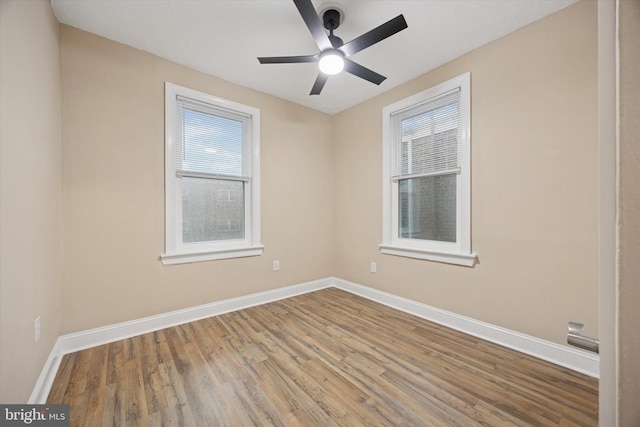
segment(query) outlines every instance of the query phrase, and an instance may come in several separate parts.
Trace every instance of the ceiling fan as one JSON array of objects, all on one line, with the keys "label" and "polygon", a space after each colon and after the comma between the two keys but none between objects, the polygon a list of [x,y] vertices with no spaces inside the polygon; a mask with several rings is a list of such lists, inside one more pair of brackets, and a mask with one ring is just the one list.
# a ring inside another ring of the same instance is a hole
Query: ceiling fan
[{"label": "ceiling fan", "polygon": [[[346,43],[332,33],[340,24],[340,11],[333,8],[328,9],[324,12],[321,20],[310,0],[293,0],[318,47],[320,52],[313,55],[270,57],[258,57],[260,64],[277,64],[318,62],[320,71],[309,95],[319,95],[330,75],[339,74],[342,70],[378,85],[387,78],[353,61],[348,58],[358,52],[393,35],[406,28],[407,24],[402,14],[358,37]],[[329,34],[326,33],[325,28],[329,30]]]}]

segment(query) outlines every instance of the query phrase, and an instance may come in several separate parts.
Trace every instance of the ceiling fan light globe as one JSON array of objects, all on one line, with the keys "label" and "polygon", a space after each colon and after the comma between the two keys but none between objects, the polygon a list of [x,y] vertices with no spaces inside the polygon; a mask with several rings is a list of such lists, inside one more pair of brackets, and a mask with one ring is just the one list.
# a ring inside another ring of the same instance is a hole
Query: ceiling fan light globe
[{"label": "ceiling fan light globe", "polygon": [[344,68],[344,60],[342,56],[336,53],[330,53],[324,55],[320,58],[319,65],[320,71],[328,75],[334,75],[340,73]]}]

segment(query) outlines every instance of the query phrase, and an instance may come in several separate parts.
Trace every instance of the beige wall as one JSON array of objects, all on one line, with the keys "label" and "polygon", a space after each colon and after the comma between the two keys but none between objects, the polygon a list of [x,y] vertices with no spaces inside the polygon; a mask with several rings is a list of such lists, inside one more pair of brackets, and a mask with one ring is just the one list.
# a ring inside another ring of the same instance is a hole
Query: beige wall
[{"label": "beige wall", "polygon": [[[329,116],[274,97],[229,83],[132,48],[62,25],[61,30],[61,57],[64,137],[63,202],[64,257],[62,333],[69,333],[299,283],[332,275],[333,219],[333,169],[332,120]],[[230,260],[165,266],[158,259],[164,248],[164,81],[171,82],[261,109],[261,196],[262,240],[266,248],[263,256]],[[280,260],[280,271],[272,272],[272,260]]]},{"label": "beige wall", "polygon": [[[60,204],[61,144],[59,55],[58,26],[48,1],[1,0],[0,6],[0,159],[0,403],[26,403],[52,347],[60,332]],[[34,320],[38,315],[41,319],[41,339],[34,343]]]},{"label": "beige wall", "polygon": [[[596,147],[595,3],[587,0],[469,54],[377,98],[332,117],[206,75],[125,46],[62,25],[58,44],[58,28],[48,2],[0,1],[2,104],[1,111],[2,185],[0,402],[25,402],[57,335],[334,275],[504,327],[562,343],[568,319],[586,322],[588,334],[597,336]],[[163,82],[167,80],[262,109],[262,237],[267,249],[262,257],[164,267],[157,258],[164,248],[163,129]],[[473,246],[481,261],[474,269],[380,255],[381,222],[380,163],[382,107],[466,71],[472,72]],[[622,161],[621,184],[620,338],[620,373],[633,371],[639,352],[633,325],[638,325],[637,262],[637,165]],[[622,78],[624,93],[636,93],[637,54],[632,47],[637,37],[638,2],[623,2],[622,43]],[[622,153],[636,161],[637,99],[622,95]],[[620,374],[621,418],[632,426],[638,419],[632,375]],[[60,199],[63,203],[63,315],[60,311]],[[40,126],[34,126],[23,109],[8,106],[38,97],[39,103],[28,103]],[[63,100],[64,159],[61,196],[60,86]],[[42,339],[33,344],[33,319],[42,317]],[[25,177],[16,158],[30,158],[34,174]],[[282,271],[272,273],[270,265],[277,258]],[[368,273],[371,260],[378,263],[378,274]]]},{"label": "beige wall", "polygon": [[[412,81],[335,116],[335,187],[336,237],[335,272],[336,276],[496,325],[562,344],[566,342],[567,321],[585,322],[587,335],[598,336],[598,311],[597,40],[597,9],[595,1],[583,1],[468,54]],[[479,256],[479,264],[470,268],[379,254],[382,233],[381,182],[381,108],[467,71],[471,71],[472,128],[472,248]],[[377,262],[377,274],[369,273],[371,261]]]},{"label": "beige wall", "polygon": [[[370,101],[331,117],[203,74],[113,42],[62,25],[60,46],[58,31],[49,3],[0,0],[1,167],[0,402],[25,402],[57,335],[334,275],[521,332],[563,343],[567,320],[585,321],[588,333],[597,337],[597,318],[595,4],[587,0],[476,51]],[[267,249],[262,257],[164,267],[157,258],[164,248],[163,133],[163,82],[167,80],[257,107],[262,111],[262,236]],[[466,71],[472,72],[473,122],[473,246],[481,261],[474,269],[380,255],[377,247],[381,237],[380,151],[382,107]],[[637,92],[638,2],[622,1],[622,122],[620,296],[620,388],[622,425],[637,425],[637,362],[640,352],[633,326],[637,326],[638,207],[637,99],[623,94]],[[60,199],[64,210],[63,316],[60,312]],[[63,99],[64,165],[61,196],[60,86]],[[33,344],[33,319],[42,317],[42,339]],[[30,158],[29,176],[14,158]],[[271,261],[281,260],[281,272],[271,272]],[[378,274],[368,273],[370,261],[378,262]],[[25,113],[27,103],[39,126]]]},{"label": "beige wall", "polygon": [[640,73],[640,0],[620,0],[619,5],[619,44],[620,48],[619,91],[619,112],[620,116],[619,141],[618,221],[619,255],[618,271],[619,327],[618,351],[619,357],[619,419],[621,427],[637,427],[640,423],[640,407],[638,403],[640,396],[640,342],[640,273],[640,135],[640,84],[638,80]]}]

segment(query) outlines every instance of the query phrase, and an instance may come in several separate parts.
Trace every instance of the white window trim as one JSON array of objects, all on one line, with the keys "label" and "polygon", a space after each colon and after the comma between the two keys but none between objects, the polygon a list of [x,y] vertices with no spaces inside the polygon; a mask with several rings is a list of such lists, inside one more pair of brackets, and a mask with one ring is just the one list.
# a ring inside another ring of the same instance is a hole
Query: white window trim
[{"label": "white window trim", "polygon": [[[220,98],[201,92],[166,82],[165,88],[165,252],[160,257],[163,264],[167,265],[226,259],[262,255],[264,247],[260,242],[260,110],[255,108]],[[181,243],[182,226],[180,204],[181,195],[176,176],[175,159],[176,113],[176,95],[178,95],[250,115],[252,123],[252,169],[251,184],[245,192],[245,236],[244,240],[215,242]]]},{"label": "white window trim", "polygon": [[[470,73],[466,73],[445,82],[383,108],[383,165],[382,169],[383,185],[383,241],[379,246],[381,252],[385,254],[407,257],[472,267],[476,264],[477,254],[471,251],[471,229],[470,128]],[[461,89],[461,118],[462,136],[461,173],[457,176],[459,190],[457,194],[457,212],[456,243],[428,241],[402,238],[398,236],[398,180],[393,180],[391,170],[391,149],[392,145],[391,124],[391,117],[393,113],[406,109],[456,88]]]}]

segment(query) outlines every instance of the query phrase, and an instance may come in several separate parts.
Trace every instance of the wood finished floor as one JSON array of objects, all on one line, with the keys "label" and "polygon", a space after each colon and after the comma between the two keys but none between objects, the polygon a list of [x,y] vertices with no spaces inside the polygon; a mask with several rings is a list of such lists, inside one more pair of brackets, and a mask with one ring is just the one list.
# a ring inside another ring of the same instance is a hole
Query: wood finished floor
[{"label": "wood finished floor", "polygon": [[492,344],[334,288],[319,291],[178,326],[66,355],[63,359],[47,402],[70,404],[71,426],[357,426],[556,426],[597,426],[598,380]]}]

